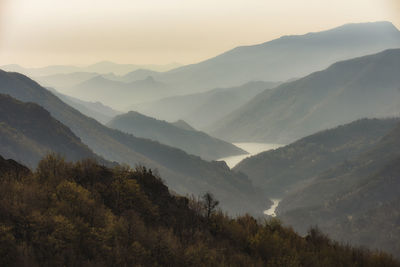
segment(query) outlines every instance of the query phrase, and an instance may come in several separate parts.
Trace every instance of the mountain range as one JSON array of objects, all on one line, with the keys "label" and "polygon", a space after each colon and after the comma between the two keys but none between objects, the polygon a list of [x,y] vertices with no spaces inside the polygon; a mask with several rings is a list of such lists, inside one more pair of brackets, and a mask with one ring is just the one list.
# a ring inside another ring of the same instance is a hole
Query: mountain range
[{"label": "mountain range", "polygon": [[169,95],[174,94],[174,90],[168,85],[162,82],[157,81],[153,77],[149,76],[142,80],[137,80],[129,83],[112,80],[110,80],[102,76],[96,76],[72,87],[65,91],[68,95],[87,101],[99,101],[114,108],[125,110],[130,106],[136,103],[140,103],[162,98]]},{"label": "mountain range", "polygon": [[171,121],[182,119],[193,125],[195,127],[201,129],[212,124],[230,113],[247,102],[259,93],[265,90],[276,86],[280,83],[257,81],[259,82],[250,82],[239,86],[228,88],[217,88],[201,93],[173,96],[150,102],[132,105],[131,108],[147,115],[166,120]]},{"label": "mountain range", "polygon": [[390,48],[400,48],[400,32],[391,22],[375,22],[373,23],[362,23],[348,24],[322,32],[308,33],[303,35],[285,36],[261,44],[237,47],[217,56],[201,62],[176,68],[158,75],[152,74],[154,78],[160,81],[182,89],[188,93],[200,92],[219,87],[233,87],[251,81],[285,81],[292,78],[305,76],[315,71],[323,69],[336,62],[352,58],[380,52]]},{"label": "mountain range", "polygon": [[[123,75],[113,74],[113,69],[119,69],[118,65],[107,62],[102,62],[86,68],[80,68],[65,66],[57,66],[49,67],[53,72],[45,74],[41,71],[33,72],[17,66],[5,66],[6,70],[21,72],[27,74],[45,86],[53,87],[63,93],[80,98],[80,91],[75,91],[77,95],[71,94],[67,91],[74,92],[72,88],[91,79],[95,79],[92,73],[98,73],[104,79],[102,83],[111,87],[108,92],[101,92],[112,96],[112,81],[119,82],[123,84],[146,80],[147,77],[151,77],[156,81],[168,87],[170,91],[156,90],[158,94],[147,94],[146,97],[141,96],[135,97],[131,95],[126,99],[127,94],[121,94],[121,100],[125,106],[119,105],[114,101],[115,106],[101,99],[102,95],[96,91],[96,86],[102,87],[101,83],[92,82],[86,84],[90,89],[83,96],[88,97],[83,100],[99,101],[121,110],[129,110],[132,105],[142,102],[151,102],[166,97],[177,95],[185,95],[208,91],[214,88],[220,88],[233,87],[253,81],[285,81],[295,78],[302,77],[316,71],[321,70],[338,61],[380,52],[386,49],[395,48],[400,48],[400,33],[396,27],[389,22],[375,22],[373,23],[362,23],[348,24],[325,31],[292,36],[285,36],[261,44],[237,47],[217,56],[198,63],[179,67],[160,72],[145,67],[139,68],[129,65],[132,71]],[[81,72],[73,75],[64,75],[72,72]],[[88,86],[93,83],[94,87]],[[122,65],[123,70],[126,65]],[[83,79],[86,75],[87,79]]]},{"label": "mountain range", "polygon": [[95,153],[110,161],[129,164],[131,166],[141,164],[153,169],[157,169],[172,190],[182,194],[193,194],[198,195],[208,191],[219,197],[222,206],[233,214],[248,212],[259,213],[271,203],[255,189],[245,175],[232,172],[224,163],[206,161],[197,156],[190,155],[180,150],[146,139],[138,138],[132,135],[108,128],[95,120],[86,116],[63,102],[49,91],[22,74],[0,71],[0,93],[9,95],[23,102],[34,102],[49,111],[51,115],[65,125],[89,147]]},{"label": "mountain range", "polygon": [[181,64],[176,63],[172,63],[164,65],[155,65],[149,64],[145,65],[125,64],[120,64],[108,61],[102,61],[86,66],[60,65],[52,65],[44,67],[32,68],[27,68],[20,66],[16,64],[6,65],[1,66],[0,68],[6,71],[14,72],[18,72],[26,75],[31,77],[46,76],[58,74],[83,73],[81,72],[91,73],[106,74],[113,73],[116,75],[124,75],[130,72],[134,71],[138,69],[147,69],[157,71],[165,71],[181,66]]},{"label": "mountain range", "polygon": [[206,160],[216,160],[224,157],[244,154],[248,153],[230,143],[212,137],[203,132],[197,131],[187,124],[183,126],[190,129],[182,129],[182,122],[181,123],[181,128],[165,121],[157,120],[133,111],[114,117],[111,121],[106,124],[109,128],[117,129],[127,133],[130,133],[137,137],[148,138],[173,147],[181,149],[192,155],[197,155]]},{"label": "mountain range", "polygon": [[400,49],[392,49],[375,54],[339,62],[322,71],[315,72],[303,78],[280,85],[272,91],[268,89],[257,95],[247,103],[231,113],[208,128],[208,132],[212,135],[232,141],[253,141],[283,143],[288,143],[321,130],[366,117],[376,117],[397,116],[400,111],[400,77],[399,73],[400,65]]}]

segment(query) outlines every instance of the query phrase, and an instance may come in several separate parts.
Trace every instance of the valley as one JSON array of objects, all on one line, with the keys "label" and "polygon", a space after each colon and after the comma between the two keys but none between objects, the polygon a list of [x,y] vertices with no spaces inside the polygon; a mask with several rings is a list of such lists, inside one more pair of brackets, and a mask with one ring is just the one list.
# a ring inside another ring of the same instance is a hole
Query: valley
[{"label": "valley", "polygon": [[[135,14],[134,9],[121,10],[107,19],[102,19],[106,12],[91,17],[92,11],[102,6],[99,0],[99,5],[76,15],[82,20],[87,15],[92,21],[83,28],[77,23],[72,35],[65,35],[70,47],[63,53],[51,49],[51,41],[47,47],[26,49],[29,53],[44,51],[43,58],[53,56],[65,63],[28,64],[36,54],[19,61],[0,64],[0,266],[294,266],[355,266],[359,267],[400,266],[400,38],[399,23],[387,21],[344,23],[333,28],[313,27],[309,32],[287,31],[272,24],[258,31],[258,43],[247,38],[252,29],[237,26],[234,31],[242,39],[234,44],[227,40],[225,49],[209,50],[207,56],[182,65],[168,58],[209,49],[203,42],[190,45],[190,39],[197,35],[211,43],[214,38],[229,34],[208,35],[211,28],[201,16],[182,17],[190,3],[183,5],[178,13],[161,12],[150,24],[139,23],[153,7],[133,19],[122,14]],[[174,46],[180,27],[168,28],[159,21],[174,18],[198,25],[180,43],[178,52],[168,51]],[[117,38],[97,37],[94,51],[77,48],[97,34],[111,30]],[[139,57],[148,50],[156,63],[140,64]],[[115,20],[123,24],[130,20],[129,29],[119,28],[117,24],[106,24]],[[269,27],[277,29],[273,36],[260,39]],[[73,54],[86,64],[70,64],[68,60]],[[55,27],[63,34],[69,22]],[[91,32],[79,39],[77,30]],[[161,35],[151,35],[155,27],[161,31]],[[118,45],[102,50],[117,40]],[[207,24],[209,29],[194,30]],[[117,61],[102,60],[109,56]],[[54,14],[50,20],[59,21]]]}]

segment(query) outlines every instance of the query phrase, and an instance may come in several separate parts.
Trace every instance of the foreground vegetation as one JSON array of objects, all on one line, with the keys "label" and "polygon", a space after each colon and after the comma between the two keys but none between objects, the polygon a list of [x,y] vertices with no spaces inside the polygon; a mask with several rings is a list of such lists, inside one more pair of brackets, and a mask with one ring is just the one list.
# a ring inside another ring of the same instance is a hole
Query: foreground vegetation
[{"label": "foreground vegetation", "polygon": [[233,219],[217,209],[218,202],[209,194],[205,194],[203,198],[183,197],[171,194],[160,178],[144,167],[139,167],[134,170],[119,166],[112,169],[102,166],[91,160],[69,163],[54,155],[49,155],[39,163],[37,170],[33,173],[17,163],[3,160],[0,156],[0,266],[400,266],[392,257],[387,254],[344,246],[332,241],[316,229],[311,229],[306,237],[300,237],[292,229],[283,227],[277,220],[257,220],[247,214]]}]

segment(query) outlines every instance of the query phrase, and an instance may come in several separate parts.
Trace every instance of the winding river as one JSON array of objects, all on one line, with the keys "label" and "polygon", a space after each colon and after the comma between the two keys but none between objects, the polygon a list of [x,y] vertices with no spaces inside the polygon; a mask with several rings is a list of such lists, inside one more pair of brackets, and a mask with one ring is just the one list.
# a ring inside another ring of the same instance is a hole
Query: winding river
[{"label": "winding river", "polygon": [[[232,143],[236,146],[248,152],[250,154],[246,154],[240,155],[227,157],[219,159],[219,161],[225,161],[227,165],[231,168],[235,167],[239,162],[246,158],[260,153],[266,151],[273,149],[276,149],[284,145],[280,144],[262,143]],[[280,200],[281,199],[272,199],[270,200],[274,203],[273,204],[269,209],[264,211],[264,214],[274,217],[276,216],[276,215],[275,211],[279,204]]]}]

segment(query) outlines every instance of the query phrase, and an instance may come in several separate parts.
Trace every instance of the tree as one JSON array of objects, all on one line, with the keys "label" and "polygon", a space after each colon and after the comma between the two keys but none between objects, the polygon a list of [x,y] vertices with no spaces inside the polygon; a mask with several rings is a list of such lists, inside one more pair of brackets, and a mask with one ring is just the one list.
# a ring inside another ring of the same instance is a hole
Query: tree
[{"label": "tree", "polygon": [[216,200],[213,194],[209,192],[206,192],[202,197],[204,208],[206,212],[207,219],[209,219],[211,215],[215,212],[217,205],[218,207],[219,202],[220,201]]}]

